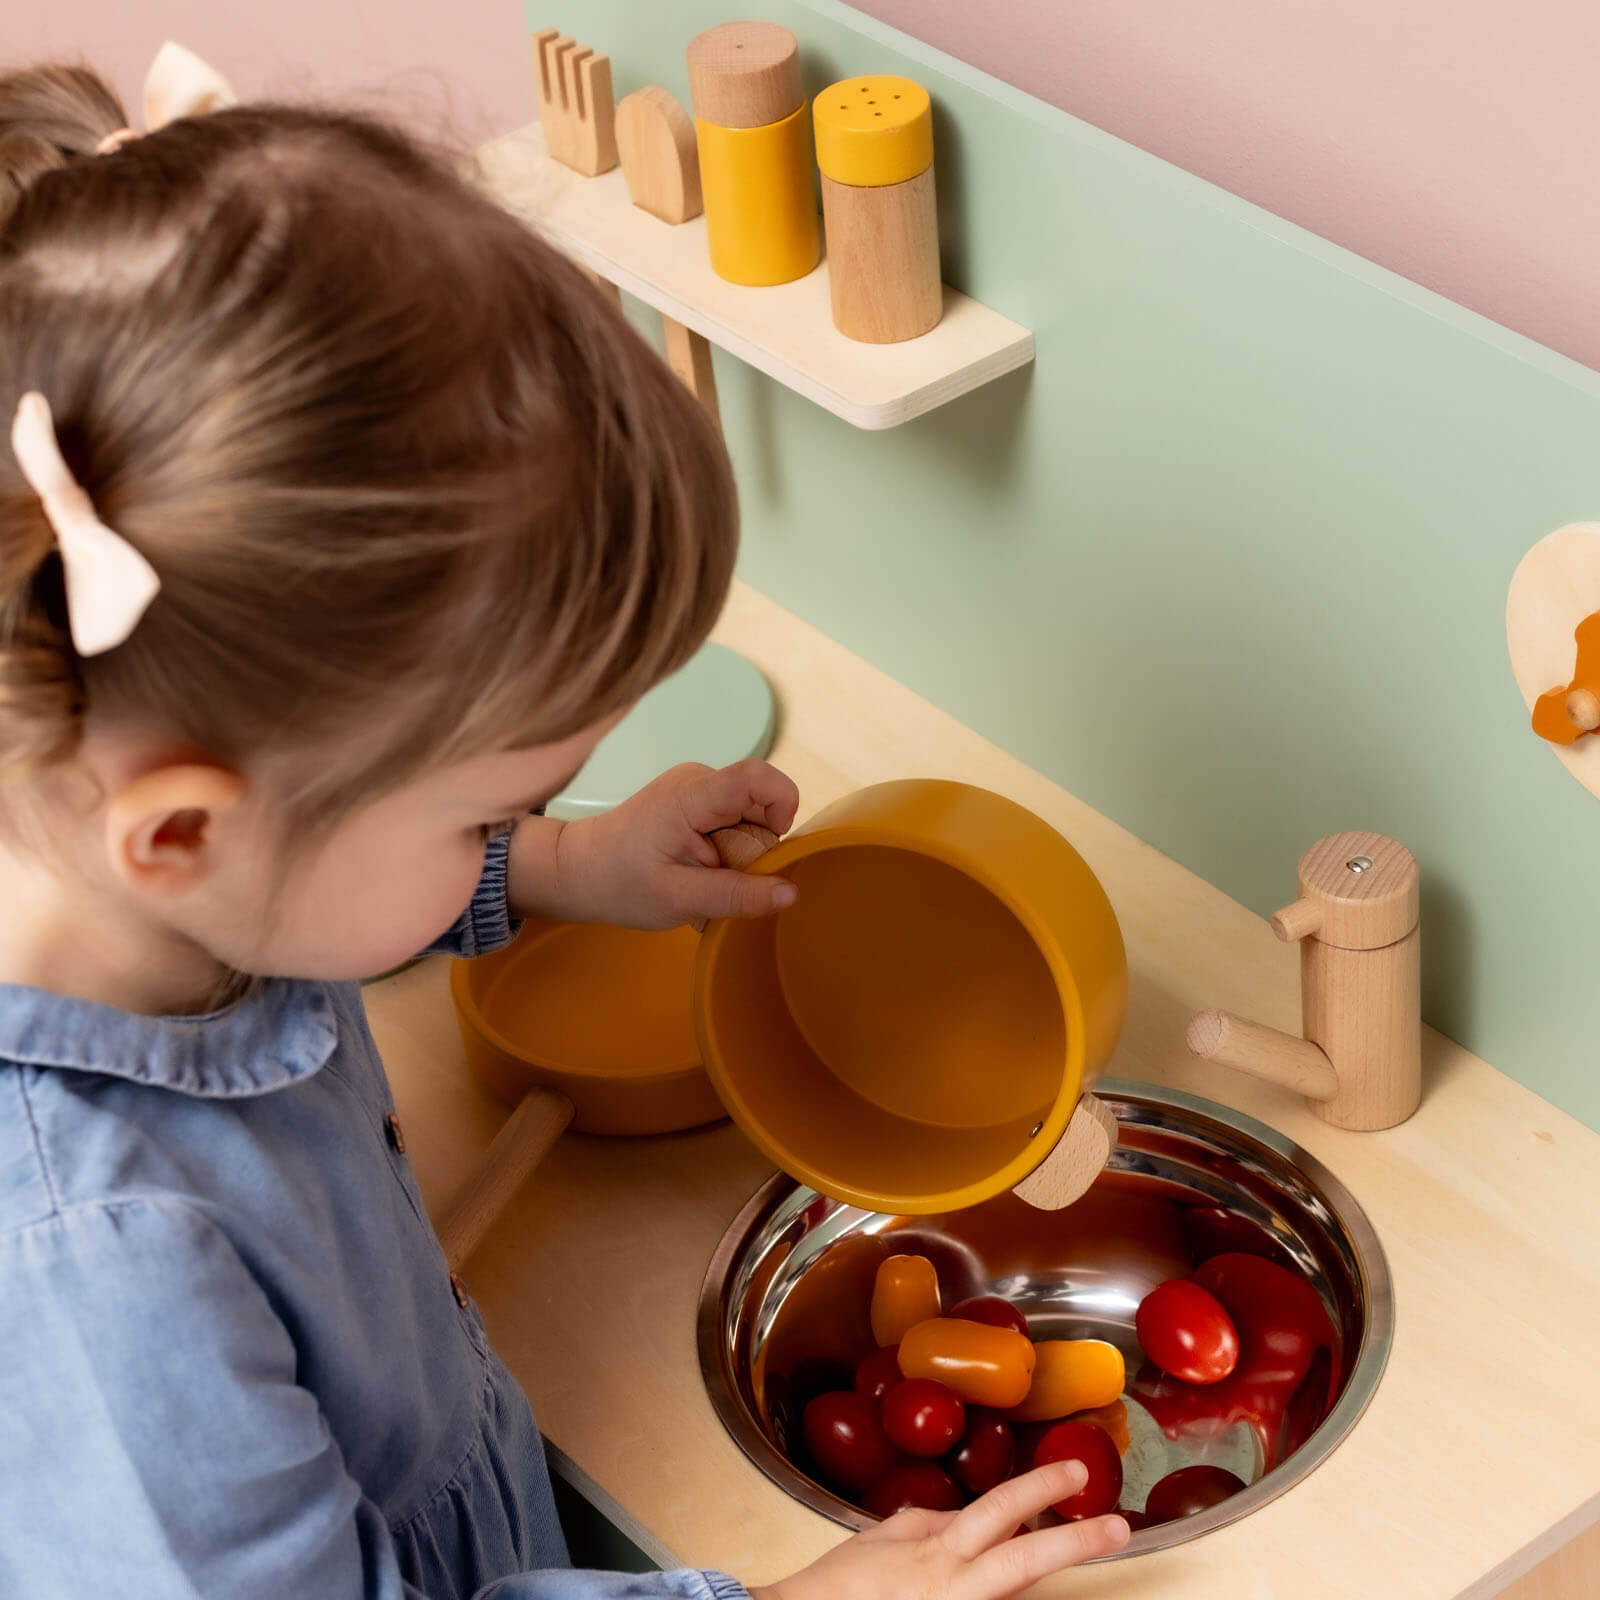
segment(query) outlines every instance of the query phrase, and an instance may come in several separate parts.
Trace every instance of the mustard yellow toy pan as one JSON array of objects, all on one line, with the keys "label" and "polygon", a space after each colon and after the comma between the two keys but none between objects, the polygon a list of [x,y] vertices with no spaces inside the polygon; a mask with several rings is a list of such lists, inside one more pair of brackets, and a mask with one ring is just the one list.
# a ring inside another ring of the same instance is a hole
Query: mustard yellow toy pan
[{"label": "mustard yellow toy pan", "polygon": [[827,1195],[882,1212],[933,1214],[964,1208],[1008,1189],[1047,1209],[1071,1203],[1102,1168],[1116,1137],[1114,1119],[1086,1090],[1112,1053],[1125,1014],[1128,971],[1118,924],[1101,884],[1067,841],[1027,809],[989,791],[936,779],[878,784],[839,800],[781,841],[749,824],[714,836],[727,864],[790,877],[801,891],[796,905],[772,919],[713,922],[704,934],[634,935],[617,930],[529,929],[509,953],[457,965],[451,980],[470,1064],[505,1099],[526,1096],[439,1230],[453,1259],[460,1259],[578,1109],[576,1127],[593,1132],[664,1132],[710,1120],[720,1104],[776,1165]]},{"label": "mustard yellow toy pan", "polygon": [[[453,1266],[466,1259],[525,1178],[570,1125],[579,1132],[612,1135],[662,1134],[698,1126],[726,1115],[701,1062],[692,1018],[693,968],[702,930],[684,927],[662,932],[645,932],[597,924],[533,922],[504,951],[452,965],[451,988],[467,1062],[475,1075],[513,1110],[474,1174],[442,1212],[437,1231]],[[742,869],[776,840],[767,830],[743,825],[713,835],[724,865]]]}]

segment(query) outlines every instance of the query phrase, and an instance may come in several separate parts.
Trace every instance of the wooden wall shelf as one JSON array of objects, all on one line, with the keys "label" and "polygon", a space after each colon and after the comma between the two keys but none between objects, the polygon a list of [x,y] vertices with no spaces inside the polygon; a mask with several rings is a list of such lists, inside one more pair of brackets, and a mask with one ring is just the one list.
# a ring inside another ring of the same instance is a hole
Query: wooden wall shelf
[{"label": "wooden wall shelf", "polygon": [[620,168],[593,179],[581,176],[549,158],[537,123],[484,146],[478,153],[483,181],[502,202],[592,271],[859,428],[886,429],[928,412],[1034,360],[1032,332],[945,285],[943,319],[930,333],[897,345],[869,345],[847,339],[832,327],[826,260],[804,279],[768,289],[730,285],[711,272],[703,217],[672,226],[631,205]]}]

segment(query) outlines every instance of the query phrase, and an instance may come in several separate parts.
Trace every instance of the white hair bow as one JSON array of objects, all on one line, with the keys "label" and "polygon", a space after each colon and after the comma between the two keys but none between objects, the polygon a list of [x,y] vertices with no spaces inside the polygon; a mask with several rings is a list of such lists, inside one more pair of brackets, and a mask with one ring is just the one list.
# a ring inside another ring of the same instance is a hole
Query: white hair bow
[{"label": "white hair bow", "polygon": [[[159,49],[145,80],[143,99],[145,130],[151,132],[178,118],[205,114],[237,104],[237,98],[228,82],[198,56],[170,40]],[[140,135],[131,128],[124,128],[107,135],[97,146],[96,154],[108,154]]]},{"label": "white hair bow", "polygon": [[121,536],[100,522],[87,493],[75,479],[60,452],[49,402],[35,390],[22,397],[11,430],[12,447],[21,472],[39,498],[56,537],[63,568],[69,626],[74,647],[82,658],[103,654],[126,641],[161,588],[159,578],[145,557]]},{"label": "white hair bow", "polygon": [[[160,580],[145,556],[98,518],[91,499],[72,474],[61,453],[48,399],[34,390],[20,399],[11,428],[11,446],[23,476],[37,495],[55,534],[62,565],[71,638],[80,657],[92,657],[116,648],[129,637],[160,590]],[[180,117],[206,114],[238,103],[230,84],[198,57],[170,40],[159,49],[143,86],[146,131],[153,131]],[[96,154],[108,154],[139,135],[126,127],[101,139]]]}]

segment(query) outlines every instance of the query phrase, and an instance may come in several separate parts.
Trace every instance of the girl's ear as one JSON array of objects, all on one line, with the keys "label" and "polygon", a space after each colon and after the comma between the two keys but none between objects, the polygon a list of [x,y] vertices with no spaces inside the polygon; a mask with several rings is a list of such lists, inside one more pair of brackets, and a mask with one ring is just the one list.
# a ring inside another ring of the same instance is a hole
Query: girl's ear
[{"label": "girl's ear", "polygon": [[243,775],[222,767],[194,764],[166,766],[136,777],[113,796],[106,810],[105,836],[113,871],[129,886],[144,893],[165,898],[183,894],[205,882],[218,865],[218,840],[227,818],[244,798],[248,787]]}]

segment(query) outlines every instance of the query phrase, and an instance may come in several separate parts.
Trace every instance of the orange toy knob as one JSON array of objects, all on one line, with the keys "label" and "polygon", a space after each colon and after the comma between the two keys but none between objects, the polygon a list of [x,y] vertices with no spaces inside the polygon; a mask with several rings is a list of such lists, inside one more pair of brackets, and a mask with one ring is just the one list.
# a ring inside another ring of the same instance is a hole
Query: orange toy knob
[{"label": "orange toy knob", "polygon": [[1600,727],[1600,611],[1584,618],[1575,631],[1577,651],[1573,678],[1568,685],[1555,687],[1537,698],[1532,714],[1532,726],[1535,732],[1552,743],[1568,745]]}]

